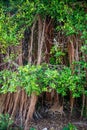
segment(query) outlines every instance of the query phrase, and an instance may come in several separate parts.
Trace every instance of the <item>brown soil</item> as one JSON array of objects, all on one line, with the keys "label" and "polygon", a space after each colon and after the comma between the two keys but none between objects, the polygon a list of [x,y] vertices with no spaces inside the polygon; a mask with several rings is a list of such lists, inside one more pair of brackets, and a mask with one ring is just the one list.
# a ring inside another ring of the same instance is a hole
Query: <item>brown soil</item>
[{"label": "brown soil", "polygon": [[50,129],[55,130],[62,130],[64,126],[65,126],[69,123],[71,123],[76,126],[78,130],[87,130],[87,120],[86,119],[82,120],[81,120],[77,117],[73,117],[70,119],[69,120],[69,116],[64,117],[66,116],[62,117],[59,115],[55,117],[49,117],[35,121],[31,122],[31,123],[30,127],[35,128],[37,130],[44,130],[42,129],[47,128],[47,130],[52,130]]}]

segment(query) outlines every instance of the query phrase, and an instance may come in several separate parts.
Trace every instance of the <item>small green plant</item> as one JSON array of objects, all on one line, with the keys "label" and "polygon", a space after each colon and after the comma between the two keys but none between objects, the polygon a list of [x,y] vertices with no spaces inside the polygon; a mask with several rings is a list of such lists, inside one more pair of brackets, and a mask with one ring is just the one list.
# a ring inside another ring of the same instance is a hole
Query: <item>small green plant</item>
[{"label": "small green plant", "polygon": [[65,55],[65,54],[61,49],[61,48],[56,45],[54,45],[51,50],[50,53],[52,56],[50,58],[50,64],[54,64],[59,65],[57,64],[62,64],[63,60],[63,58]]},{"label": "small green plant", "polygon": [[11,130],[11,127],[13,123],[13,121],[10,117],[9,114],[0,114],[0,130],[9,130],[7,129]]},{"label": "small green plant", "polygon": [[31,127],[30,130],[37,130],[35,128]]},{"label": "small green plant", "polygon": [[71,124],[73,123],[67,123],[69,124],[62,129],[63,130],[78,130],[75,125]]}]

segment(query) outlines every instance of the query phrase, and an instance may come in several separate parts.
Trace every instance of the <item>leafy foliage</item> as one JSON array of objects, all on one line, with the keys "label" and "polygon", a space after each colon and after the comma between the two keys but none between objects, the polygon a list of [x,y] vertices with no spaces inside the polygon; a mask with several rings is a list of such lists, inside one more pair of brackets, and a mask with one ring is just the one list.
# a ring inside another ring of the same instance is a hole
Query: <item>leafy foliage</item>
[{"label": "leafy foliage", "polygon": [[87,20],[87,14],[85,9],[87,5],[87,4],[85,1],[81,3],[76,0],[75,1],[69,0],[60,1],[56,0],[47,1],[45,0],[23,0],[18,0],[12,1],[14,0],[8,0],[8,2],[6,2],[2,0],[2,1],[0,4],[0,41],[4,47],[5,46],[12,44],[18,44],[21,39],[23,36],[23,34],[24,30],[30,26],[31,26],[34,21],[35,16],[39,14],[40,15],[41,15],[43,19],[46,16],[48,16],[55,20],[57,24],[56,25],[57,29],[60,30],[62,29],[66,34],[66,35],[70,35],[77,34],[81,33],[81,38],[85,40],[87,40],[86,36],[87,32],[87,28],[86,24]]},{"label": "leafy foliage", "polygon": [[37,130],[35,128],[31,127],[30,130]]},{"label": "leafy foliage", "polygon": [[15,1],[9,0],[8,3],[8,4],[3,1],[0,3],[0,8],[1,6],[0,11],[0,41],[2,53],[6,53],[5,51],[8,46],[14,45],[18,45],[22,39],[23,37],[24,30],[30,26],[32,24],[34,16],[33,15],[35,9],[34,7],[34,3],[32,2],[27,1],[29,0],[22,2],[24,1]]},{"label": "leafy foliage", "polygon": [[7,130],[7,129],[11,130],[11,125],[13,124],[13,120],[11,119],[10,118],[8,114],[2,115],[4,114],[0,114],[0,130]]},{"label": "leafy foliage", "polygon": [[56,45],[54,45],[51,50],[50,54],[52,55],[50,59],[50,63],[52,64],[59,65],[57,64],[62,64],[62,59],[65,54],[61,49],[61,48]]},{"label": "leafy foliage", "polygon": [[77,130],[76,126],[70,123],[67,123],[69,124],[62,129],[63,130]]},{"label": "leafy foliage", "polygon": [[34,66],[36,65],[29,66],[31,65],[28,65],[24,66],[20,66],[16,72],[13,72],[8,70],[4,70],[0,72],[0,77],[3,77],[0,80],[2,86],[0,90],[1,93],[14,92],[21,88],[25,90],[28,94],[29,96],[32,92],[36,92],[37,94],[38,95],[44,91],[52,91],[50,90],[54,89],[63,96],[67,95],[67,94],[69,90],[72,91],[73,95],[73,97],[80,97],[81,94],[86,91],[84,88],[84,82],[82,82],[84,75],[80,75],[74,74],[72,76],[72,72],[70,68],[69,67],[65,67],[61,70],[55,69],[56,68],[51,68],[46,65],[44,66],[45,65]]}]

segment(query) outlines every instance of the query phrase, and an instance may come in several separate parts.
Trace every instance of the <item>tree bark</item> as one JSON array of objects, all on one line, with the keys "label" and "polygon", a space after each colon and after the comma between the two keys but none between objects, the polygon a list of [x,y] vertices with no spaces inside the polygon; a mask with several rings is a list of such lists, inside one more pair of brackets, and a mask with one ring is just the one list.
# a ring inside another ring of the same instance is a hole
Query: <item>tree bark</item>
[{"label": "tree bark", "polygon": [[[74,66],[73,62],[75,57],[75,51],[73,41],[73,37],[69,37],[68,50],[69,60],[70,66],[72,70],[72,75],[74,72]],[[72,116],[72,112],[74,103],[74,99],[72,95],[72,92],[70,90],[70,102],[71,114]]]},{"label": "tree bark", "polygon": [[32,93],[31,98],[29,109],[27,115],[26,121],[25,122],[25,126],[24,130],[29,130],[29,124],[28,123],[30,122],[28,121],[32,119],[35,108],[35,106],[37,102],[38,96],[37,97],[36,93]]},{"label": "tree bark", "polygon": [[35,27],[36,23],[36,21],[35,21],[31,29],[31,34],[30,45],[29,54],[28,58],[29,56],[28,60],[29,59],[28,61],[31,65],[32,61],[32,56],[33,44],[34,32]]}]

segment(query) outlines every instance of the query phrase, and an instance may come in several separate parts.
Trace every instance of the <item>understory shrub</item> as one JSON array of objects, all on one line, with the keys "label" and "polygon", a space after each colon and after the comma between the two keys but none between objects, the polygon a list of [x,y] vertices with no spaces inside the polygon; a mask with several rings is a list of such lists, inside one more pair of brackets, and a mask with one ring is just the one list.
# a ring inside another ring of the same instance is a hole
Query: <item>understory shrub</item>
[{"label": "understory shrub", "polygon": [[12,130],[11,125],[12,127],[13,121],[10,117],[9,114],[0,114],[0,130]]}]

